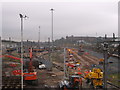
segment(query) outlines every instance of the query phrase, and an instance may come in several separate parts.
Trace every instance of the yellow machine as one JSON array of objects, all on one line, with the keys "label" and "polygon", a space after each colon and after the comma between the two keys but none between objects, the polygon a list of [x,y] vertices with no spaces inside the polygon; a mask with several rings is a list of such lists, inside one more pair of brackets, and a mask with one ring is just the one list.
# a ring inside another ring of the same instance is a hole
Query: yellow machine
[{"label": "yellow machine", "polygon": [[91,87],[92,86],[95,88],[104,86],[103,85],[103,73],[100,68],[94,68],[93,67],[92,72],[87,73],[84,78],[87,80],[87,83],[91,83]]}]

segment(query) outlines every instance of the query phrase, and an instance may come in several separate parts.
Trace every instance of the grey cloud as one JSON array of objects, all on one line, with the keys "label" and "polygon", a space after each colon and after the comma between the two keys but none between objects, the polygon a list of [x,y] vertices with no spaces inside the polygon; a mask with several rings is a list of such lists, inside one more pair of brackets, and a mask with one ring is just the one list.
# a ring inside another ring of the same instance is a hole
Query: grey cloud
[{"label": "grey cloud", "polygon": [[45,40],[49,37],[51,37],[51,15],[50,8],[54,8],[55,9],[54,14],[54,37],[55,39],[59,38],[63,36],[70,35],[82,35],[87,36],[85,35],[95,36],[96,31],[98,34],[103,36],[105,33],[109,35],[112,35],[112,33],[118,34],[117,25],[117,3],[94,3],[96,2],[88,3],[67,3],[63,2],[59,3],[52,2],[40,3],[35,2],[37,3],[3,3],[3,7],[2,8],[3,12],[2,13],[3,17],[2,19],[3,33],[3,38],[5,38],[12,37],[13,39],[20,40],[20,22],[19,13],[21,13],[25,14],[29,16],[29,19],[24,21],[24,40],[28,39],[31,40],[37,40],[38,38],[38,27],[40,24],[41,28],[41,37],[42,41],[47,41]]}]

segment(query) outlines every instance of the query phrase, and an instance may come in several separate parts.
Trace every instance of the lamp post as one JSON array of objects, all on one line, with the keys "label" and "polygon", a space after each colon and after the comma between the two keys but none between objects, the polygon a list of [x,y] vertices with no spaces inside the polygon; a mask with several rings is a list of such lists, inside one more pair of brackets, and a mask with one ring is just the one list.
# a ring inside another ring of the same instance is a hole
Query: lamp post
[{"label": "lamp post", "polygon": [[108,73],[107,75],[108,69],[107,70],[108,66],[108,58],[107,45],[108,44],[104,43],[104,63],[103,67],[104,71],[103,76],[104,88],[104,90],[107,90],[107,77]]},{"label": "lamp post", "polygon": [[25,15],[24,17],[22,14],[18,14],[20,15],[21,23],[21,89],[23,90],[23,19],[28,17]]},{"label": "lamp post", "polygon": [[39,44],[38,48],[40,48],[40,25],[39,27],[38,38],[38,46]]},{"label": "lamp post", "polygon": [[66,68],[65,64],[66,60],[66,48],[64,48],[64,81],[66,78]]},{"label": "lamp post", "polygon": [[108,73],[108,68],[107,70],[108,66],[108,43],[105,41],[107,41],[106,38],[107,40],[107,35],[105,34],[104,48],[103,51],[104,49],[104,58],[103,71],[104,71],[103,74],[103,80],[104,86],[103,84],[104,90],[107,90],[107,80],[108,76],[107,78],[108,74],[107,71]]},{"label": "lamp post", "polygon": [[[51,37],[52,41],[52,53],[53,51],[53,45],[54,47],[53,38],[53,13],[54,9],[53,8],[49,9],[51,10],[51,27],[52,33]],[[54,65],[51,65],[51,70],[52,70],[52,66]],[[51,60],[51,64],[52,64],[52,58]],[[52,56],[52,55],[51,54],[51,56]]]},{"label": "lamp post", "polygon": [[52,33],[51,37],[52,41],[52,52],[53,50],[53,44],[54,46],[53,41],[53,13],[54,9],[53,8],[49,9],[51,10],[51,27]]},{"label": "lamp post", "polygon": [[50,38],[48,38],[48,44],[49,48],[48,53],[49,51],[49,61],[51,61],[50,55],[51,57],[50,52]]}]

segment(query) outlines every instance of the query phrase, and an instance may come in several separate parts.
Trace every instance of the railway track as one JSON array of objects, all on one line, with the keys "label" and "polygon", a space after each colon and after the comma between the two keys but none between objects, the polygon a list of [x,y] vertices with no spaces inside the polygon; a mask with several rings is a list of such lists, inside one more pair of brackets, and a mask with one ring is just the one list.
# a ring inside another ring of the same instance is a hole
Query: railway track
[{"label": "railway track", "polygon": [[[90,55],[83,55],[85,54],[81,55],[76,54],[78,53],[73,52],[73,55],[76,60],[78,60],[78,58],[81,62],[81,64],[85,64],[89,65],[96,64],[96,65],[99,64],[99,59]],[[107,80],[107,84],[110,86],[108,87],[116,90],[120,89],[120,87],[108,81]],[[85,78],[83,76],[80,77]],[[82,66],[83,66],[84,65],[82,65]]]},{"label": "railway track", "polygon": [[[77,61],[78,59],[83,60],[80,62],[84,62],[82,63],[90,65],[93,64],[98,64],[98,61],[100,61],[96,58],[89,55],[81,56],[77,55],[77,53],[74,53],[74,57]],[[57,63],[53,63],[53,67],[54,67],[59,70],[62,71],[64,71],[63,67],[61,65]],[[112,89],[116,90],[120,89],[120,87],[108,81],[107,84],[111,86]],[[80,76],[83,78],[84,78],[84,76]],[[86,62],[85,63],[85,61],[86,61]]]},{"label": "railway track", "polygon": [[108,81],[107,80],[107,84],[111,86],[113,86],[111,87],[117,90],[119,90],[120,88],[120,86],[118,86]]},{"label": "railway track", "polygon": [[2,77],[2,90],[9,89],[20,89],[21,87],[21,77],[19,76],[11,76],[7,77]]},{"label": "railway track", "polygon": [[[88,63],[90,63],[90,64],[97,64],[97,62],[98,61],[97,58],[95,58],[91,56],[86,56],[84,57],[84,56],[80,56],[76,54],[75,58],[78,58],[75,60],[80,59],[81,60],[80,58],[82,58],[83,61],[86,60]],[[107,81],[107,83],[110,86],[110,89],[119,90],[120,88],[120,87],[108,81]],[[53,63],[53,66],[57,69],[61,71],[64,71],[63,67],[60,65],[56,63]],[[94,61],[90,59],[93,59],[96,60],[96,63],[94,63]],[[84,78],[84,76],[81,76],[82,78]],[[79,57],[81,57],[79,58]],[[87,57],[87,58],[86,58]],[[87,60],[86,59],[87,59]]]}]

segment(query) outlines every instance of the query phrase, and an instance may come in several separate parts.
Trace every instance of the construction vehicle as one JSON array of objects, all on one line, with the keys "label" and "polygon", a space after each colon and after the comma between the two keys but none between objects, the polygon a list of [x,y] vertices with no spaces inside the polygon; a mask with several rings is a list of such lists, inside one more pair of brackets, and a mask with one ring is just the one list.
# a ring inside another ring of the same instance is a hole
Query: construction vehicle
[{"label": "construction vehicle", "polygon": [[104,61],[104,59],[102,58],[100,59],[99,60],[99,64],[102,65],[103,65]]},{"label": "construction vehicle", "polygon": [[86,74],[84,78],[88,81],[86,82],[91,84],[89,85],[93,88],[102,88],[103,86],[103,73],[101,69],[99,68],[93,68],[91,72],[87,73]]},{"label": "construction vehicle", "polygon": [[[23,75],[24,81],[34,85],[37,85],[38,84],[38,80],[37,73],[34,68],[32,64],[32,47],[30,50],[30,59],[29,63],[28,68],[25,69],[25,67],[22,74],[21,70],[16,70],[12,71],[12,73],[14,76]],[[11,58],[17,60],[19,60],[20,62],[21,58],[16,57],[9,55],[1,55],[0,57],[6,57]],[[10,66],[15,67],[16,67],[17,64],[13,63],[15,64],[10,64]],[[23,63],[22,61],[21,63]]]},{"label": "construction vehicle", "polygon": [[30,50],[30,60],[28,69],[24,69],[23,75],[24,79],[24,81],[31,84],[36,85],[38,84],[38,80],[37,73],[34,68],[32,64],[32,47]]},{"label": "construction vehicle", "polygon": [[74,75],[70,76],[68,80],[61,81],[59,85],[60,88],[64,90],[80,90],[78,89],[82,88],[82,78],[78,75]]}]

